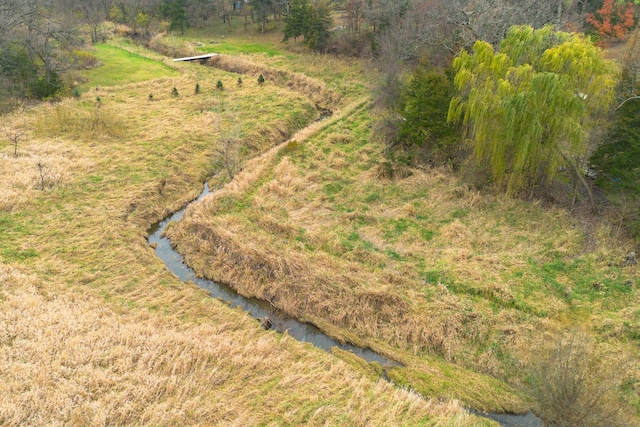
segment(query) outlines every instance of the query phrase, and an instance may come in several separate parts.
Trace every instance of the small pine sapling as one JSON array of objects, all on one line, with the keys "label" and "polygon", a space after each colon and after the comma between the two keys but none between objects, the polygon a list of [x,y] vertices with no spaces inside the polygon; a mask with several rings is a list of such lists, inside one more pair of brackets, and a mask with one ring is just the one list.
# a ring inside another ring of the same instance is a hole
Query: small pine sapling
[{"label": "small pine sapling", "polygon": [[223,84],[221,80],[218,80],[216,84],[216,89],[222,91],[223,89]]},{"label": "small pine sapling", "polygon": [[237,84],[238,86],[242,86],[243,82],[241,77],[238,77]]},{"label": "small pine sapling", "polygon": [[260,74],[257,81],[258,81],[258,83],[261,87],[264,84],[265,80],[265,79],[262,74]]},{"label": "small pine sapling", "polygon": [[178,97],[179,95],[178,91],[176,87],[173,87],[172,92],[173,93],[171,93],[173,97]]},{"label": "small pine sapling", "polygon": [[195,93],[196,95],[200,93],[200,87],[199,83],[196,83],[195,88]]}]

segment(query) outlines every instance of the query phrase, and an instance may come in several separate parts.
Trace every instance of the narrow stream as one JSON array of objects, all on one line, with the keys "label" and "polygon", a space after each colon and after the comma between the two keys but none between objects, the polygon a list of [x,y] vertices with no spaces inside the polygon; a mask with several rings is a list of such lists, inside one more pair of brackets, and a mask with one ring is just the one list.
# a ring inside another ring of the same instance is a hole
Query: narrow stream
[{"label": "narrow stream", "polygon": [[[312,324],[305,323],[285,315],[276,309],[269,302],[253,298],[246,298],[236,292],[228,286],[217,283],[211,280],[197,277],[194,271],[184,263],[183,257],[172,247],[168,238],[162,236],[164,230],[169,222],[180,220],[184,216],[185,207],[164,220],[150,227],[148,241],[150,245],[155,246],[156,255],[164,262],[168,269],[184,282],[190,281],[209,292],[212,297],[219,298],[229,303],[233,307],[239,307],[248,312],[255,318],[260,320],[266,318],[270,320],[271,324],[270,328],[282,332],[286,331],[291,336],[300,341],[309,343],[328,352],[333,346],[352,352],[368,362],[377,362],[384,367],[399,366],[397,362],[392,361],[368,349],[362,348],[346,343],[341,343],[325,334]],[[203,191],[193,203],[199,201],[209,193],[209,186],[205,183]]]},{"label": "narrow stream", "polygon": [[473,410],[469,410],[472,414],[491,419],[499,423],[503,427],[544,427],[544,421],[531,412],[524,414],[509,414],[489,413]]},{"label": "narrow stream", "polygon": [[[266,318],[270,320],[269,328],[282,332],[286,331],[289,335],[300,341],[309,343],[328,352],[333,347],[352,352],[368,362],[377,362],[385,368],[401,365],[378,354],[369,349],[359,347],[346,343],[342,343],[328,336],[315,326],[290,317],[279,311],[266,301],[253,298],[245,298],[228,286],[220,284],[208,279],[198,278],[193,270],[185,264],[183,257],[172,246],[168,238],[162,236],[168,223],[182,219],[187,206],[167,218],[151,226],[148,231],[148,242],[155,250],[156,255],[164,262],[168,269],[184,282],[192,282],[209,292],[211,296],[226,301],[233,307],[239,307],[248,312],[255,318],[259,320]],[[544,427],[542,420],[531,413],[522,415],[487,413],[471,410],[473,414],[495,420],[503,427]],[[210,192],[206,182],[202,193],[192,203],[198,202]]]}]

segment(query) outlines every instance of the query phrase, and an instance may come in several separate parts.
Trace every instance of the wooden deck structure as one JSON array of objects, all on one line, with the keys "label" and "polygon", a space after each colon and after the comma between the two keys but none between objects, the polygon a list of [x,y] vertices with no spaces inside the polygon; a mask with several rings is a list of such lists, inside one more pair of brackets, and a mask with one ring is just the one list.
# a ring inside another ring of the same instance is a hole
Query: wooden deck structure
[{"label": "wooden deck structure", "polygon": [[184,61],[188,61],[205,60],[217,55],[219,54],[213,53],[207,53],[209,54],[205,54],[191,57],[177,58],[173,59],[174,62]]}]

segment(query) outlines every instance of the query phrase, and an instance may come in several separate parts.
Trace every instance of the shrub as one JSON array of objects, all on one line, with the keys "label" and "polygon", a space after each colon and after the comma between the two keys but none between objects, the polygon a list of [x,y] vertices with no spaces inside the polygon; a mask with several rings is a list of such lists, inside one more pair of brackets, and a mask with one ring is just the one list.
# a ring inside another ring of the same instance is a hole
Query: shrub
[{"label": "shrub", "polygon": [[99,65],[99,61],[97,57],[88,51],[74,50],[73,55],[76,61],[76,67],[81,70],[85,70],[93,68]]},{"label": "shrub", "polygon": [[196,95],[200,93],[200,87],[199,83],[196,83],[195,88],[195,93]]},{"label": "shrub", "polygon": [[265,79],[262,74],[260,74],[257,81],[258,81],[258,83],[261,87],[264,84],[265,80]]},{"label": "shrub", "polygon": [[218,80],[216,84],[216,89],[221,91],[222,89],[223,91],[223,84],[221,80]]},{"label": "shrub", "polygon": [[608,192],[607,196],[618,208],[620,215],[619,225],[627,228],[633,237],[640,240],[640,103],[640,99],[632,99],[621,106],[616,112],[616,118],[605,139],[605,143],[601,145],[595,150],[590,159],[590,164],[597,172],[596,184]]},{"label": "shrub", "polygon": [[404,119],[400,127],[399,136],[406,143],[413,144],[426,149],[432,159],[440,164],[456,156],[458,145],[458,131],[455,125],[447,123],[449,104],[454,93],[453,83],[451,73],[431,70],[424,66],[419,66],[413,73],[404,97],[404,104],[401,113]]},{"label": "shrub", "polygon": [[62,88],[62,83],[57,74],[52,72],[48,81],[45,76],[41,76],[30,84],[27,91],[27,97],[32,98],[36,98],[42,100],[52,99],[59,95]]},{"label": "shrub", "polygon": [[629,426],[625,409],[615,390],[622,384],[624,368],[611,361],[607,362],[604,356],[598,352],[594,343],[588,336],[581,332],[572,331],[556,338],[549,346],[539,349],[538,361],[534,362],[529,373],[529,383],[531,395],[537,400],[537,413],[550,425],[558,427],[582,426],[599,427]]},{"label": "shrub", "polygon": [[176,97],[180,96],[179,95],[178,91],[176,87],[173,87],[172,92],[172,96]]},{"label": "shrub", "polygon": [[28,50],[15,44],[10,44],[7,46],[3,46],[0,50],[0,76],[3,80],[3,89],[7,89],[11,93],[22,95],[28,94],[30,87],[34,81],[38,79],[38,68],[30,56]]}]

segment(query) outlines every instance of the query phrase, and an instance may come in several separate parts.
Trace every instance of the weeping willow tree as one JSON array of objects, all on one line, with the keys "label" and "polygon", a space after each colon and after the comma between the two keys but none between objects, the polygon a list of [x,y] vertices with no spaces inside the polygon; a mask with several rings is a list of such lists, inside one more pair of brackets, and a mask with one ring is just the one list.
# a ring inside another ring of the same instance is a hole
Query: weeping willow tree
[{"label": "weeping willow tree", "polygon": [[475,42],[472,53],[464,52],[454,60],[456,96],[450,102],[448,121],[462,121],[478,163],[487,166],[493,180],[511,194],[532,189],[543,180],[550,180],[561,165],[568,165],[588,191],[594,210],[595,206],[590,190],[580,170],[580,162],[587,157],[589,132],[610,106],[614,98],[617,70],[613,62],[604,58],[602,51],[581,35],[555,31],[549,26],[535,30],[528,26],[514,26],[508,32],[497,53],[489,43],[482,41]]}]

